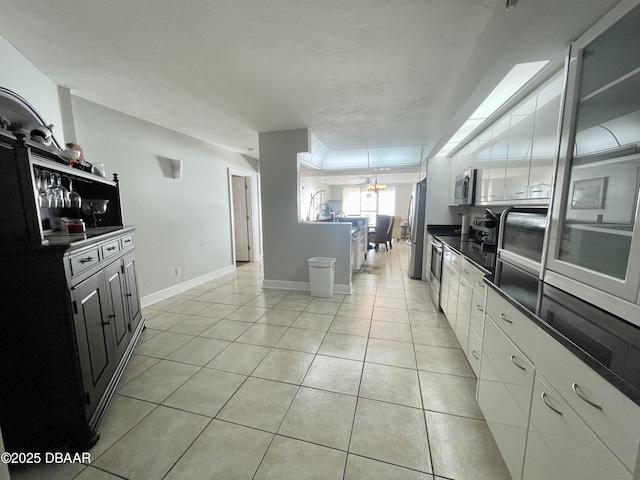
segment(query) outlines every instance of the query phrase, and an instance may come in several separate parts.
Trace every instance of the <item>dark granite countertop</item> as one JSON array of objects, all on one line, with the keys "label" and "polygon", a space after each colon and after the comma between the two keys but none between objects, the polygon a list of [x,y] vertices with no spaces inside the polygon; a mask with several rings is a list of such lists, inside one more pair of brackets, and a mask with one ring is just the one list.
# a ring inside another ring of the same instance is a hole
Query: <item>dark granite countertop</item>
[{"label": "dark granite countertop", "polygon": [[[494,278],[496,257],[495,253],[482,252],[479,245],[469,241],[461,241],[459,225],[437,225],[428,227],[428,232],[456,251],[469,259],[478,267],[485,270],[490,274],[484,279],[488,286],[529,318],[544,331],[561,344],[636,404],[640,406],[640,328],[542,281],[539,281],[536,306],[525,306],[534,301],[518,301],[518,295],[522,293],[518,289],[506,290],[500,287]],[[569,316],[575,319],[573,323],[565,321]]]},{"label": "dark granite countertop", "polygon": [[496,254],[492,252],[487,252],[483,251],[480,245],[472,241],[466,240],[462,240],[460,233],[460,225],[438,225],[434,226],[429,226],[426,231],[447,245],[460,254],[464,255],[468,259],[477,267],[482,270],[487,274],[492,274],[495,269]]},{"label": "dark granite countertop", "polygon": [[[488,276],[484,280],[492,289],[535,323],[542,329],[635,403],[640,406],[640,328],[621,319],[557,288],[540,281],[538,291],[538,300],[535,311],[525,306],[494,283],[495,278]],[[577,316],[582,323],[582,329],[574,323],[565,322],[568,315]],[[593,337],[601,337],[600,341]]]}]

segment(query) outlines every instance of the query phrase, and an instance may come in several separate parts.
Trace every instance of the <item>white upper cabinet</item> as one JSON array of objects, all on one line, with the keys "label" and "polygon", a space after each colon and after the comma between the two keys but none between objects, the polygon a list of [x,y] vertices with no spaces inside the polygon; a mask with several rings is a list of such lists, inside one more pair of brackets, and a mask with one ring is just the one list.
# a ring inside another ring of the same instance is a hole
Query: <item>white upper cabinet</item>
[{"label": "white upper cabinet", "polygon": [[[571,50],[558,174],[558,186],[554,201],[548,266],[551,271],[550,281],[554,282],[554,272],[637,305],[640,284],[640,233],[637,227],[640,184],[640,48],[640,2],[626,0],[573,44]],[[571,292],[579,296],[586,294],[576,286]]]},{"label": "white upper cabinet", "polygon": [[558,147],[558,135],[562,93],[564,78],[563,71],[555,76],[539,89],[536,100],[535,124],[533,137],[528,187],[528,198],[550,198],[553,173],[553,167]]},{"label": "white upper cabinet", "polygon": [[[457,172],[469,168],[477,168],[475,201],[479,204],[548,203],[550,195],[554,169],[554,162],[558,148],[558,139],[561,99],[564,76],[562,72],[558,72],[472,140],[452,158],[452,166]],[[456,180],[452,172],[451,185]]]},{"label": "white upper cabinet", "polygon": [[533,136],[534,132],[537,95],[534,94],[510,112],[510,120],[509,138],[505,179],[505,199],[511,200],[527,198]]}]

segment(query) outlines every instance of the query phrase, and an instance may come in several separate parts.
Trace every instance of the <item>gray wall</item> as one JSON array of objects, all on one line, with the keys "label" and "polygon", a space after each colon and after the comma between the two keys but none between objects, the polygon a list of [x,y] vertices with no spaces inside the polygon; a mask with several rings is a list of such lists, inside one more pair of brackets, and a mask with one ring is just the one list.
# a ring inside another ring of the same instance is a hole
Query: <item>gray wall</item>
[{"label": "gray wall", "polygon": [[264,283],[265,287],[273,287],[297,289],[307,289],[309,280],[308,257],[330,257],[337,258],[335,277],[336,293],[350,293],[351,268],[350,263],[350,223],[306,223],[298,221],[298,207],[297,203],[299,189],[297,153],[308,151],[308,133],[306,129],[297,130],[259,133],[262,205],[263,219]]},{"label": "gray wall", "polygon": [[[257,162],[230,151],[126,115],[73,96],[73,106],[78,142],[82,144],[88,162],[104,163],[108,176],[115,172],[119,173],[125,224],[137,225],[136,236],[136,254],[141,295],[145,296],[227,267],[232,267],[233,262],[229,192],[227,166],[255,172]],[[181,159],[183,163],[182,179],[178,180],[169,177],[166,161],[159,158]],[[178,266],[182,271],[182,276],[176,276],[174,270]]]},{"label": "gray wall", "polygon": [[450,157],[434,157],[428,159],[427,174],[427,187],[426,224],[459,224],[460,222],[458,213],[462,214],[464,210],[459,207],[449,207],[449,193]]}]

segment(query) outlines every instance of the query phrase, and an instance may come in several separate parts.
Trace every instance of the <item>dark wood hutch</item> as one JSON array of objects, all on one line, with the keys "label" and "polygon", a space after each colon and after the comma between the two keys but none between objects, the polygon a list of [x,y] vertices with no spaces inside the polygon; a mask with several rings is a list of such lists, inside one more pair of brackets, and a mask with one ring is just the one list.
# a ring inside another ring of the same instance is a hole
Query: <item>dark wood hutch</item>
[{"label": "dark wood hutch", "polygon": [[[50,451],[54,449],[85,450],[97,442],[99,424],[145,323],[142,317],[137,283],[134,247],[134,228],[123,225],[118,179],[109,180],[84,169],[68,166],[55,139],[49,147],[30,140],[30,132],[45,122],[23,98],[8,90],[0,88],[0,112],[12,125],[0,130],[0,257],[5,273],[1,279],[0,326],[0,424],[7,451]],[[65,202],[57,204],[48,203],[39,197],[47,195],[41,183],[44,177],[56,180],[59,188],[68,192],[71,183],[76,196],[75,206]],[[70,233],[60,230],[62,217],[82,219],[87,227],[83,233]],[[88,199],[103,206],[98,215],[92,204],[87,208]]]}]

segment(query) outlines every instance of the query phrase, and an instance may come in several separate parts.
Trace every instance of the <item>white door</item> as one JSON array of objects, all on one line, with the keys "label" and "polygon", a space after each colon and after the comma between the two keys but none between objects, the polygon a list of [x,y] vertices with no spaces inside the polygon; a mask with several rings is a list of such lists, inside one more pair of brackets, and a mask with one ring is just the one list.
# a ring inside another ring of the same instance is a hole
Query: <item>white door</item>
[{"label": "white door", "polygon": [[249,221],[247,203],[247,188],[246,177],[232,175],[233,210],[234,214],[234,225],[235,247],[236,261],[249,261],[249,238],[248,231]]}]

